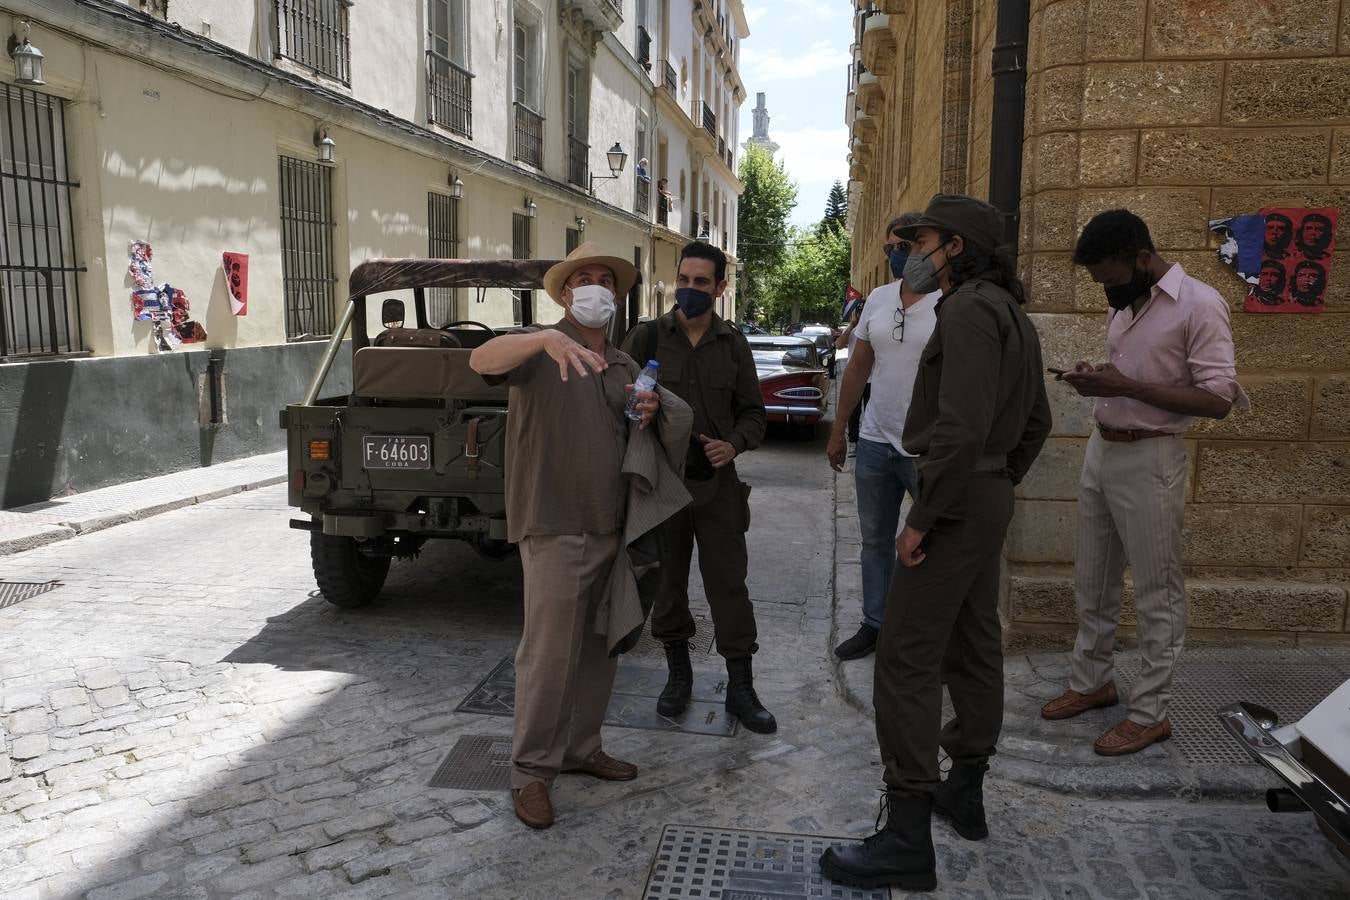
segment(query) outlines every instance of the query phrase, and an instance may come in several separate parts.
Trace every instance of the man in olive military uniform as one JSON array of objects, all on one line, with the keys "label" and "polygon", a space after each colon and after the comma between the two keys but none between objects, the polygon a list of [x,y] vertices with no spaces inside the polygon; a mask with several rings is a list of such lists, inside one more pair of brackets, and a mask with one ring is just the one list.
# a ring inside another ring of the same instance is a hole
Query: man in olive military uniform
[{"label": "man in olive military uniform", "polygon": [[670,676],[656,706],[661,716],[676,717],[689,706],[693,677],[688,642],[696,633],[687,591],[693,545],[697,539],[700,569],[713,620],[717,651],[725,658],[728,674],[726,709],[748,729],[762,734],[776,731],[776,721],[759,700],[754,689],[751,656],[758,649],[755,618],[746,583],[747,557],[745,534],[749,526],[748,487],[737,478],[734,457],[758,446],[768,424],[751,351],[744,337],[712,311],[713,302],[726,288],[726,257],[720,250],[704,242],[692,242],[683,249],[677,273],[676,307],[661,318],[632,329],[622,348],[640,362],[655,358],[660,364],[660,384],[690,404],[694,412],[694,433],[686,463],[685,483],[693,499],[691,505],[663,525],[662,587],[652,614],[652,633],[665,647]]},{"label": "man in olive military uniform", "polygon": [[[937,195],[917,223],[900,231],[913,244],[902,278],[917,293],[942,290],[935,329],[923,352],[902,436],[903,449],[917,456],[918,494],[897,541],[898,559],[877,644],[874,692],[877,736],[885,772],[887,825],[863,843],[833,846],[820,858],[822,872],[833,880],[866,888],[892,884],[913,892],[936,887],[935,854],[930,830],[933,811],[950,820],[957,833],[970,841],[987,837],[981,782],[1002,729],[1003,673],[998,599],[1001,550],[1013,510],[1013,491],[1039,453],[1051,427],[1039,338],[1021,305],[1025,298],[1010,255],[999,250],[1003,228],[1000,213],[987,203],[960,195]],[[940,729],[944,681],[956,715]],[[953,760],[947,781],[940,780],[939,747]]]}]

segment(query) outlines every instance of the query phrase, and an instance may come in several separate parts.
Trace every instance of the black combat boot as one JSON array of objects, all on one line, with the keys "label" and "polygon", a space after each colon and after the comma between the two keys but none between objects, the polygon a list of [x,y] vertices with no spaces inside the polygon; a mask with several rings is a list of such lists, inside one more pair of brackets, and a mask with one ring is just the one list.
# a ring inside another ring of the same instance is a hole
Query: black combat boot
[{"label": "black combat boot", "polygon": [[988,764],[963,764],[954,762],[947,778],[936,791],[933,809],[936,814],[950,822],[956,832],[965,839],[973,841],[985,839],[989,834],[983,805],[982,786],[984,774],[988,769]]},{"label": "black combat boot", "polygon": [[687,707],[691,698],[693,675],[687,640],[667,642],[664,646],[669,673],[667,682],[658,699],[657,711],[660,716],[671,717],[680,715]]},{"label": "black combat boot", "polygon": [[777,727],[775,718],[765,709],[757,696],[753,685],[752,664],[751,656],[738,659],[727,659],[726,664],[729,675],[725,708],[728,713],[737,717],[743,726],[754,732],[764,734],[774,733]]},{"label": "black combat boot", "polygon": [[883,797],[881,815],[887,817],[886,825],[860,843],[831,846],[821,857],[819,862],[822,873],[832,881],[860,888],[872,888],[894,885],[905,891],[933,891],[937,886],[935,853],[931,835],[932,796],[926,795],[904,795],[892,790]]}]

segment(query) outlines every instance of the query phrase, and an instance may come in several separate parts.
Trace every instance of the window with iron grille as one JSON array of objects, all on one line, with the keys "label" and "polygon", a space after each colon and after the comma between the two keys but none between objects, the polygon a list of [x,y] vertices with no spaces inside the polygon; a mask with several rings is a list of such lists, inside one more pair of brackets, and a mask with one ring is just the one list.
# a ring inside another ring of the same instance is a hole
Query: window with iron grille
[{"label": "window with iron grille", "polygon": [[[429,258],[459,259],[459,199],[430,191],[428,195],[428,212]],[[459,309],[459,292],[452,288],[432,288],[427,293],[427,316],[430,324],[439,327],[462,318]]]},{"label": "window with iron grille", "polygon": [[332,199],[331,169],[318,163],[281,156],[280,161],[281,246],[287,337],[293,340],[331,335],[333,325],[335,276],[332,245],[335,226]]},{"label": "window with iron grille", "polygon": [[0,239],[0,357],[24,357],[83,351],[76,273],[84,270],[77,265],[69,193],[79,184],[70,177],[66,154],[63,100],[18,87],[0,84],[0,97],[4,102],[0,132],[0,203],[3,207],[4,229]]},{"label": "window with iron grille", "polygon": [[350,53],[349,10],[353,0],[276,0],[276,46],[278,55],[289,59],[318,73],[335,79],[345,84],[350,84]]},{"label": "window with iron grille", "polygon": [[[512,254],[515,259],[531,259],[531,241],[530,218],[524,214],[514,212],[512,217],[513,243]],[[513,290],[513,321],[516,325],[529,324],[526,317],[532,310],[532,290]]]},{"label": "window with iron grille", "polygon": [[465,137],[472,137],[472,73],[469,68],[468,13],[466,0],[428,0],[429,27],[428,32],[427,108],[430,121]]}]

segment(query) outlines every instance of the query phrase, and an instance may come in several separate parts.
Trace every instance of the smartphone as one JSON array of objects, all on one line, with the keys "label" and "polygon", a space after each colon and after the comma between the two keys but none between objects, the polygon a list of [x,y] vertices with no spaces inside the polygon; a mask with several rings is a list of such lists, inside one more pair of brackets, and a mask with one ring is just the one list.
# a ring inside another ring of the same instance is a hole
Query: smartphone
[{"label": "smartphone", "polygon": [[1051,367],[1047,367],[1047,371],[1057,377],[1062,376],[1067,373],[1065,369]]}]

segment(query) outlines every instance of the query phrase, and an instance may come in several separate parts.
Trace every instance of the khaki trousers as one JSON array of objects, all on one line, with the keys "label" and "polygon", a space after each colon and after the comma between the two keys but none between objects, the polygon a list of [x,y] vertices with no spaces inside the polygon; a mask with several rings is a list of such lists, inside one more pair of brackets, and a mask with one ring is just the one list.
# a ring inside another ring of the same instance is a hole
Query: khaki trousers
[{"label": "khaki trousers", "polygon": [[622,540],[621,533],[528,536],[519,543],[524,575],[524,628],[516,656],[512,788],[522,788],[534,781],[550,784],[560,770],[576,767],[601,746],[600,729],[605,716],[618,662],[608,655],[606,637],[595,630],[595,616]]},{"label": "khaki trousers", "polygon": [[1131,693],[1128,717],[1140,724],[1153,726],[1167,716],[1173,666],[1182,649],[1186,622],[1185,582],[1182,570],[1182,536],[1187,460],[1182,436],[1157,437],[1129,443],[1107,442],[1095,430],[1089,441],[1080,481],[1075,586],[1080,631],[1071,658],[1070,688],[1086,694],[1114,679],[1113,650],[1120,611],[1124,569],[1128,561],[1132,573],[1139,640],[1143,666]]}]

